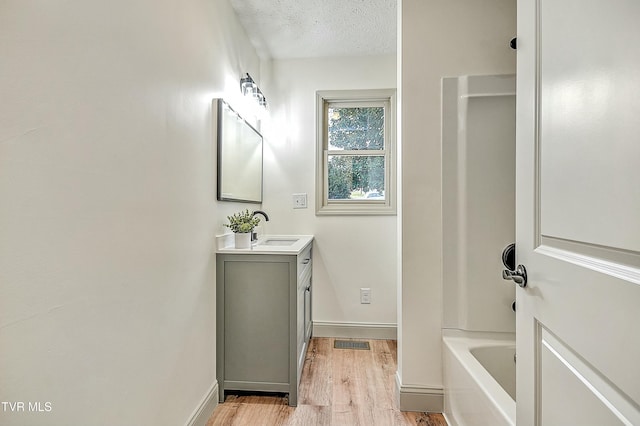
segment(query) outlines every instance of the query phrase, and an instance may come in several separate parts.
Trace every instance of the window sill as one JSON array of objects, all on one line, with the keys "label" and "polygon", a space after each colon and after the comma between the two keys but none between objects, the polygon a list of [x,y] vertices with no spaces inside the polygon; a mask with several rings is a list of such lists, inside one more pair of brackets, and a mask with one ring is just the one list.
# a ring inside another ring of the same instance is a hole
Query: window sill
[{"label": "window sill", "polygon": [[316,209],[316,216],[343,215],[357,215],[361,216],[384,215],[397,215],[395,206],[387,205],[362,205],[364,204],[356,205],[334,204],[322,206]]}]

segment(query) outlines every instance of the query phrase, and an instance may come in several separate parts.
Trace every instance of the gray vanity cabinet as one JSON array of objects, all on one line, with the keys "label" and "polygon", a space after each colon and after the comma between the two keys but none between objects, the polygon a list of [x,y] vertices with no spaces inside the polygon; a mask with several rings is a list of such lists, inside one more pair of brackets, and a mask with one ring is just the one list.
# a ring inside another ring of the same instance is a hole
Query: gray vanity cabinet
[{"label": "gray vanity cabinet", "polygon": [[217,374],[220,402],[224,402],[225,392],[234,390],[251,391],[282,392],[289,394],[289,405],[297,406],[297,392],[307,347],[311,334],[311,243],[298,254],[217,254]]}]

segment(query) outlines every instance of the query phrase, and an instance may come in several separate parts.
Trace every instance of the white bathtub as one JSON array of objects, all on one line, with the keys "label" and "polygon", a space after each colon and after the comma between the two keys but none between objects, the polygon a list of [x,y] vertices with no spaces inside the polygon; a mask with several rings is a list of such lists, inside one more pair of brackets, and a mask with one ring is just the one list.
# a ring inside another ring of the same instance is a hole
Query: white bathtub
[{"label": "white bathtub", "polygon": [[444,378],[445,398],[445,416],[449,426],[484,426],[515,425],[516,412],[515,391],[515,343],[514,336],[507,333],[474,333],[445,330],[443,338]]}]

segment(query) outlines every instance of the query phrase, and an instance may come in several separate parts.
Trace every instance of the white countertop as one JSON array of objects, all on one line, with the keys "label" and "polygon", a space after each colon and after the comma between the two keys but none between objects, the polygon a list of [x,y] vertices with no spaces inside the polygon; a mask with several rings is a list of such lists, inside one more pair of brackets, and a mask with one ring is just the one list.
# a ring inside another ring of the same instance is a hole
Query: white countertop
[{"label": "white countertop", "polygon": [[[296,255],[300,253],[309,243],[313,241],[314,235],[268,235],[260,236],[256,244],[253,244],[251,248],[247,249],[238,249],[234,248],[234,238],[233,234],[226,234],[217,237],[218,242],[217,247],[217,253],[232,254],[289,254]],[[266,245],[265,242],[272,240],[296,240],[293,244],[287,245]]]}]

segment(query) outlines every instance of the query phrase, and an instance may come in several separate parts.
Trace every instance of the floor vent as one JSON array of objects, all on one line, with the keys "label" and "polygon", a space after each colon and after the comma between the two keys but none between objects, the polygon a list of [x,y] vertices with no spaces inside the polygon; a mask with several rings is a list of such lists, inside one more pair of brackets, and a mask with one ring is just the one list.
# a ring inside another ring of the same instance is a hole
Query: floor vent
[{"label": "floor vent", "polygon": [[338,340],[334,340],[334,348],[339,349],[349,349],[366,350],[370,350],[369,342],[365,341],[356,341]]}]

